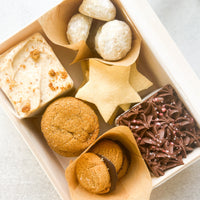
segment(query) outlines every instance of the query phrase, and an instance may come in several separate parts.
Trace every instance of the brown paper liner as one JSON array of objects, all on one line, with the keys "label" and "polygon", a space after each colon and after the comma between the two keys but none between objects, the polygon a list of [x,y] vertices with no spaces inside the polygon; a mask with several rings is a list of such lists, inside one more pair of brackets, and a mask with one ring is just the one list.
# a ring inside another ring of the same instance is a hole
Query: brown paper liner
[{"label": "brown paper liner", "polygon": [[[65,0],[57,6],[51,10],[41,17],[38,20],[43,30],[47,36],[52,42],[56,44],[73,50],[77,52],[76,56],[72,62],[73,63],[89,58],[94,58],[95,54],[94,56],[84,40],[78,43],[70,45],[68,42],[66,34],[67,26],[69,21],[74,14],[78,13],[78,9],[83,0]],[[129,52],[126,57],[118,61],[111,62],[103,60],[104,59],[96,58],[101,62],[103,62],[112,65],[125,66],[129,66],[135,62],[139,55],[141,42],[141,38],[133,23],[128,16],[128,15],[119,0],[112,0],[117,9],[117,19],[119,19],[127,22],[131,28],[133,35],[132,48]]]},{"label": "brown paper liner", "polygon": [[136,142],[134,138],[132,133],[128,127],[124,126],[119,126],[109,130],[97,139],[94,144],[93,144],[84,151],[83,154],[89,151],[93,145],[101,139],[106,138],[118,141],[123,145],[124,145],[129,152],[131,161],[127,174],[119,180],[118,180],[116,189],[112,192],[107,194],[99,195],[91,193],[82,188],[79,184],[76,178],[75,168],[77,160],[79,159],[82,154],[68,166],[65,172],[66,180],[67,178],[70,194],[72,200],[86,200],[90,199],[95,200],[106,200],[104,199],[113,200],[122,200],[120,199],[127,200],[149,200],[152,189],[152,183],[150,174],[148,169],[141,155]]},{"label": "brown paper liner", "polygon": [[[131,86],[138,92],[143,91],[141,90],[145,90],[147,89],[153,85],[153,83],[137,70],[137,67],[135,62],[131,67],[130,78],[129,83],[130,81]],[[131,105],[132,104],[124,104],[119,106],[125,111],[129,109]]]},{"label": "brown paper liner", "polygon": [[60,4],[49,11],[44,15],[38,19],[39,22],[43,30],[47,36],[52,42],[56,44],[67,48],[76,51],[78,51],[72,63],[74,63],[92,56],[92,54],[85,41],[82,41],[78,43],[69,45],[66,34],[67,26],[67,25],[69,21],[74,14],[78,12],[79,5],[81,4],[82,0],[78,0],[74,1],[70,0],[65,0]]}]

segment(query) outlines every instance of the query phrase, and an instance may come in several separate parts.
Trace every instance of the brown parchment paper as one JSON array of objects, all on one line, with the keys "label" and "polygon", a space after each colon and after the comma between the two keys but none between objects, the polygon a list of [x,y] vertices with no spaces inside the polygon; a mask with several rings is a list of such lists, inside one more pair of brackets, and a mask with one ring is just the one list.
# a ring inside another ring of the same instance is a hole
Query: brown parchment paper
[{"label": "brown parchment paper", "polygon": [[81,4],[82,0],[65,0],[60,4],[49,11],[41,17],[38,20],[43,30],[49,39],[54,43],[61,46],[77,51],[76,57],[74,58],[73,63],[78,61],[92,56],[92,54],[85,41],[82,41],[78,43],[69,45],[66,34],[67,26],[67,25],[69,21],[74,14],[78,12],[79,5]]},{"label": "brown parchment paper", "polygon": [[[129,83],[130,81],[131,86],[138,92],[143,91],[141,90],[145,90],[147,89],[153,85],[153,83],[137,70],[137,67],[135,62],[131,67],[130,78]],[[125,111],[129,109],[131,104],[124,104],[119,106],[121,107],[121,108]]]},{"label": "brown parchment paper", "polygon": [[[77,51],[77,53],[72,63],[89,58],[93,58],[96,56],[92,52],[87,45],[85,41],[82,41],[78,43],[70,45],[68,42],[66,34],[67,26],[69,21],[74,14],[78,13],[78,9],[83,0],[64,0],[63,2],[42,16],[38,20],[43,30],[49,39],[54,43],[61,46]],[[135,62],[139,55],[141,42],[141,38],[133,23],[128,16],[126,12],[123,8],[119,0],[113,0],[112,2],[114,3],[117,9],[117,16],[116,18],[127,22],[131,28],[133,35],[132,48],[129,52],[126,57],[118,61],[111,62],[103,60],[104,59],[96,58],[101,62],[103,62],[112,65],[129,66]]]},{"label": "brown parchment paper", "polygon": [[93,144],[87,149],[82,153],[88,152],[95,143],[103,138],[106,138],[119,141],[121,143],[126,147],[130,154],[131,159],[131,163],[128,170],[127,174],[122,178],[118,180],[116,189],[112,192],[107,194],[101,195],[94,194],[87,191],[80,186],[76,178],[75,169],[76,163],[82,154],[67,167],[65,174],[68,184],[71,197],[72,200],[86,200],[90,199],[95,200],[126,200],[149,200],[152,189],[152,183],[150,174],[148,169],[143,159],[137,146],[137,144],[131,131],[128,127],[124,126],[119,126],[109,130],[97,139],[94,144]]}]

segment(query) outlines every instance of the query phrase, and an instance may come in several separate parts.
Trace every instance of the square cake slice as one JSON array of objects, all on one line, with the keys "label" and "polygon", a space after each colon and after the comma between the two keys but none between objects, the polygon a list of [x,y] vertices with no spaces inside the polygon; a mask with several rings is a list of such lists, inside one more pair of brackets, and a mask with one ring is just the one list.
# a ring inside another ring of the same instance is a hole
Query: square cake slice
[{"label": "square cake slice", "polygon": [[71,78],[54,53],[52,49],[40,33],[35,33],[35,34],[26,39],[4,53],[0,57],[0,87],[4,92],[12,104],[16,113],[19,118],[25,118],[30,117],[34,115],[40,111],[47,103],[60,95],[70,90],[73,86],[73,82]]},{"label": "square cake slice", "polygon": [[157,177],[164,175],[165,171],[172,168],[184,164],[182,159],[186,157],[188,153],[193,151],[193,149],[200,146],[200,130],[197,126],[197,124],[192,116],[188,111],[184,105],[171,85],[167,85],[155,92],[150,96],[146,98],[140,103],[136,105],[121,115],[116,119],[116,125],[125,125],[129,127],[133,133],[137,142],[138,146],[145,161],[153,175]]}]

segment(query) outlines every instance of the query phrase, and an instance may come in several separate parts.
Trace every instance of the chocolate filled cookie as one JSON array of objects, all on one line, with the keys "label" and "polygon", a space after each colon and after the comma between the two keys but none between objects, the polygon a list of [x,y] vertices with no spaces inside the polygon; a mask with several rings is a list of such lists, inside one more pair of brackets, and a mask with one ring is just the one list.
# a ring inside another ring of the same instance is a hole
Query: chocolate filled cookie
[{"label": "chocolate filled cookie", "polygon": [[123,162],[123,151],[119,144],[111,140],[107,139],[103,139],[96,144],[95,145],[92,149],[91,152],[101,155],[105,157],[112,162],[116,169],[117,174],[118,173],[122,166]]},{"label": "chocolate filled cookie", "polygon": [[[111,171],[110,166],[107,165],[104,159],[105,159],[93,153],[84,153],[79,159],[76,164],[76,175],[79,182],[81,186],[87,190],[87,191],[98,194],[104,194],[110,192],[113,183],[112,181],[113,179],[109,171]],[[115,179],[115,185],[116,183],[116,179]],[[113,168],[115,170],[114,165]],[[116,175],[116,170],[115,173]]]},{"label": "chocolate filled cookie", "polygon": [[129,157],[125,149],[123,151],[123,161],[122,165],[117,174],[118,178],[119,179],[123,177],[127,172],[129,167],[130,161],[129,162]]},{"label": "chocolate filled cookie", "polygon": [[99,131],[99,124],[97,116],[94,112],[88,105],[77,99],[72,97],[64,97],[66,98],[61,98],[52,103],[46,110],[42,118],[41,124],[41,128],[45,138],[48,144],[54,151],[63,156],[77,156],[93,142],[97,138]]}]

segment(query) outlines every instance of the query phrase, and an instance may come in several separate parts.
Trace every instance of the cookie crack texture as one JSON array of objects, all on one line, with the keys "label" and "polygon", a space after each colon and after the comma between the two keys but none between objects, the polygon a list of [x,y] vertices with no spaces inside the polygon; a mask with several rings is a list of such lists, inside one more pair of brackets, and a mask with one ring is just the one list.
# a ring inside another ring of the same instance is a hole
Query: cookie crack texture
[{"label": "cookie crack texture", "polygon": [[74,132],[68,131],[66,131],[72,135],[74,135]]}]

